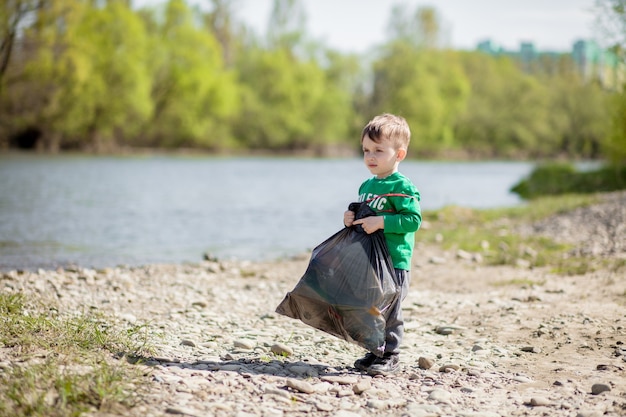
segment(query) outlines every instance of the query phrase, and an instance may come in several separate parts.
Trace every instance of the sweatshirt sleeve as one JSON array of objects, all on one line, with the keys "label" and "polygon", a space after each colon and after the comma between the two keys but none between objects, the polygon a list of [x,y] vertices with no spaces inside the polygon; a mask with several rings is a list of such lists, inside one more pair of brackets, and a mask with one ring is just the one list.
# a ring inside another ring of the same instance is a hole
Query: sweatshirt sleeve
[{"label": "sweatshirt sleeve", "polygon": [[386,233],[401,233],[399,234],[414,232],[418,230],[421,224],[422,218],[420,204],[420,193],[414,188],[404,192],[408,197],[395,196],[391,198],[395,213],[389,213],[384,215],[384,229]]}]

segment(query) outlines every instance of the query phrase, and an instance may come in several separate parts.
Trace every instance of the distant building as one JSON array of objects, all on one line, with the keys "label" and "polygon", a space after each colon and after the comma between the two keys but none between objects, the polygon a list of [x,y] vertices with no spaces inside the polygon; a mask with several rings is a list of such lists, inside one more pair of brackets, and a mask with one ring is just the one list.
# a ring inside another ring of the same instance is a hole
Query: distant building
[{"label": "distant building", "polygon": [[476,48],[477,50],[493,56],[507,56],[517,61],[525,72],[531,73],[539,71],[548,72],[558,70],[560,62],[567,58],[571,59],[576,70],[586,81],[596,81],[608,89],[619,89],[626,81],[626,68],[617,55],[611,51],[599,47],[596,42],[589,40],[580,40],[574,43],[571,52],[538,51],[532,42],[522,42],[518,51],[509,51],[495,44],[490,40],[486,40],[479,43]]},{"label": "distant building", "polygon": [[624,66],[617,55],[611,51],[600,48],[594,41],[580,40],[574,44],[573,49],[572,56],[580,72],[585,80],[597,80],[603,85],[609,87],[620,87],[625,81],[625,75]]}]

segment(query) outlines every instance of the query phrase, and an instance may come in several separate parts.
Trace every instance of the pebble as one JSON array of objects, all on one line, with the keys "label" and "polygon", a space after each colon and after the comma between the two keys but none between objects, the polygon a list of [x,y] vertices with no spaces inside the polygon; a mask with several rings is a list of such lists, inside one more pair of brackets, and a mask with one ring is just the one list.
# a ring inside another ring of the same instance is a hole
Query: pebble
[{"label": "pebble", "polygon": [[603,412],[592,410],[580,410],[576,415],[576,417],[601,417],[605,414]]},{"label": "pebble", "polygon": [[460,370],[460,366],[456,364],[443,364],[439,369],[440,372],[454,372]]},{"label": "pebble", "polygon": [[440,403],[450,404],[451,403],[450,398],[451,400],[451,393],[445,390],[441,389],[436,389],[432,391],[431,391],[428,397],[428,399]]},{"label": "pebble", "polygon": [[368,380],[361,380],[356,383],[353,387],[353,392],[358,395],[359,395],[371,389],[371,382]]},{"label": "pebble", "polygon": [[201,415],[198,411],[186,408],[176,407],[169,407],[165,409],[166,414],[178,415],[189,416],[193,416],[193,417]]},{"label": "pebble", "polygon": [[286,385],[291,388],[302,393],[309,394],[316,392],[316,389],[309,382],[293,379],[287,379]]},{"label": "pebble", "polygon": [[541,349],[537,347],[529,346],[525,346],[527,347],[523,347],[520,349],[524,352],[535,353],[541,353]]},{"label": "pebble", "polygon": [[246,340],[237,340],[233,342],[234,347],[236,348],[240,348],[248,350],[250,350],[254,349],[256,345],[254,341]]},{"label": "pebble", "polygon": [[435,328],[435,332],[438,334],[443,335],[449,335],[454,333],[455,331],[456,330],[452,327],[448,326],[439,326]]},{"label": "pebble", "polygon": [[327,382],[340,384],[341,385],[350,385],[355,384],[359,382],[358,378],[349,376],[335,376],[332,375],[328,376],[322,376],[320,379]]},{"label": "pebble", "polygon": [[424,357],[419,357],[418,361],[418,365],[420,369],[426,370],[430,369],[434,366],[435,362],[432,360],[428,358]]},{"label": "pebble", "polygon": [[530,405],[534,407],[539,406],[551,406],[552,402],[547,399],[543,397],[534,397],[529,401]]},{"label": "pebble", "polygon": [[611,389],[610,385],[601,383],[592,384],[591,391],[593,395],[598,395],[604,392],[611,391]]},{"label": "pebble", "polygon": [[271,352],[277,355],[285,356],[289,356],[293,355],[294,352],[292,348],[282,343],[276,343],[271,346]]}]

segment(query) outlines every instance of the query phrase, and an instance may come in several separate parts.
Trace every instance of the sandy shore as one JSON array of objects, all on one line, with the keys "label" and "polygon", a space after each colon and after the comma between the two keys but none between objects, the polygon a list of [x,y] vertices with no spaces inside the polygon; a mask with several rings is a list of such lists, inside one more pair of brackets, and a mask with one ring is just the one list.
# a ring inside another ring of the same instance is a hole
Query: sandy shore
[{"label": "sandy shore", "polygon": [[[145,384],[134,388],[140,395],[137,407],[118,415],[137,416],[360,416],[626,416],[626,279],[623,272],[604,269],[577,276],[558,276],[545,269],[517,267],[489,267],[433,246],[417,245],[410,292],[404,303],[406,332],[398,375],[373,378],[351,367],[365,350],[273,312],[286,293],[294,287],[306,268],[308,257],[277,262],[206,262],[190,265],[153,265],[135,268],[81,269],[19,273],[15,271],[0,274],[2,291],[20,292],[58,306],[61,312],[99,311],[114,318],[117,327],[144,324],[157,353],[145,363],[135,365],[145,370]],[[10,365],[15,353],[2,349],[0,361]],[[624,256],[621,248],[611,256]]]}]

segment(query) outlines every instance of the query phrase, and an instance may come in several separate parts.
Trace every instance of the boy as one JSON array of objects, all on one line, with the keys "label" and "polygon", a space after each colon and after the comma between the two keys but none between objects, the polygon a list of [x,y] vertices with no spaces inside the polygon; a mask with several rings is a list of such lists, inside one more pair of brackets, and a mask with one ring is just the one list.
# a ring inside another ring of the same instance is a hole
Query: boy
[{"label": "boy", "polygon": [[365,165],[374,176],[362,183],[359,189],[359,202],[367,201],[369,205],[378,215],[355,220],[355,213],[349,210],[344,213],[344,223],[346,227],[361,224],[365,232],[370,234],[382,228],[398,281],[402,285],[399,300],[393,307],[386,324],[385,333],[385,352],[381,358],[370,352],[354,363],[354,367],[371,375],[384,375],[397,372],[399,368],[399,355],[404,329],[401,307],[401,302],[407,295],[409,284],[409,276],[415,237],[415,233],[419,228],[421,223],[420,194],[412,182],[398,171],[399,163],[406,158],[410,137],[410,130],[405,118],[390,114],[382,114],[371,120],[363,129],[361,139]]}]

